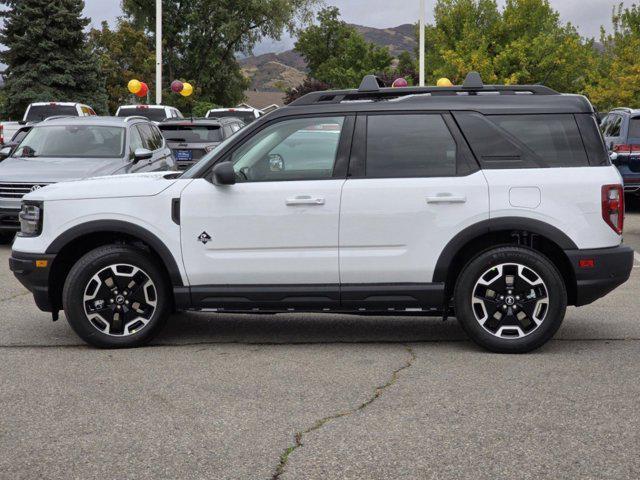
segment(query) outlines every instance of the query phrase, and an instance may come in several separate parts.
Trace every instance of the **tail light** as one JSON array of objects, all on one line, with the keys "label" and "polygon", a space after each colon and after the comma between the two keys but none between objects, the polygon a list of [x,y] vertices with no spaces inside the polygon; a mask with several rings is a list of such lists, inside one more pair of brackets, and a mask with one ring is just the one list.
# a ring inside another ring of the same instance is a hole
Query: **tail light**
[{"label": "tail light", "polygon": [[605,222],[619,235],[621,235],[623,231],[624,219],[624,194],[622,185],[618,184],[611,185],[606,185],[602,186],[602,215]]},{"label": "tail light", "polygon": [[614,152],[619,153],[639,153],[640,151],[640,145],[632,144],[621,144],[619,145],[614,145],[613,150]]},{"label": "tail light", "polygon": [[3,125],[0,125],[0,144],[4,144],[4,138]]}]

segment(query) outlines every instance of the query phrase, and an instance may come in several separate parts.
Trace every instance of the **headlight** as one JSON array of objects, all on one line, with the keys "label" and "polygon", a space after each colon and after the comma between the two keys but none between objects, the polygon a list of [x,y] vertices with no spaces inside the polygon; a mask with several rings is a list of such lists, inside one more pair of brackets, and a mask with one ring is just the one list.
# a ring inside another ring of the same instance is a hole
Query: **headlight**
[{"label": "headlight", "polygon": [[32,237],[37,236],[42,232],[43,211],[43,207],[42,203],[30,202],[23,202],[19,216],[19,218],[21,229],[18,235],[25,237]]}]

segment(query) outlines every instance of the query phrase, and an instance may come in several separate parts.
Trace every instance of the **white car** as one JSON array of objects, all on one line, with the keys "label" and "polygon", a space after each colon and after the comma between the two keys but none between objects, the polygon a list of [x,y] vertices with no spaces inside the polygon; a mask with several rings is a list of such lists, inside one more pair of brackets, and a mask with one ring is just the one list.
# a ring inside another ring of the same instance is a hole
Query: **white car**
[{"label": "white car", "polygon": [[221,118],[234,117],[239,119],[247,125],[264,115],[264,113],[260,110],[252,108],[218,108],[209,110],[206,114],[206,118]]},{"label": "white car", "polygon": [[590,102],[581,95],[562,95],[544,86],[483,86],[478,74],[470,74],[462,87],[379,88],[376,79],[367,76],[358,90],[311,93],[231,136],[184,174],[150,173],[54,184],[25,195],[20,216],[21,230],[13,245],[10,266],[19,280],[32,291],[38,307],[56,317],[60,308],[77,334],[91,344],[103,347],[137,346],[151,340],[173,311],[186,309],[225,312],[341,312],[360,314],[455,316],[472,340],[496,352],[526,352],[545,344],[560,327],[567,305],[586,306],[628,280],[633,264],[633,251],[622,244],[624,201],[620,174],[610,161]]},{"label": "white car", "polygon": [[178,109],[174,107],[162,105],[151,105],[142,104],[138,105],[126,105],[120,106],[116,112],[116,117],[142,116],[158,124],[160,122],[166,119],[180,119],[185,117],[183,115]]}]

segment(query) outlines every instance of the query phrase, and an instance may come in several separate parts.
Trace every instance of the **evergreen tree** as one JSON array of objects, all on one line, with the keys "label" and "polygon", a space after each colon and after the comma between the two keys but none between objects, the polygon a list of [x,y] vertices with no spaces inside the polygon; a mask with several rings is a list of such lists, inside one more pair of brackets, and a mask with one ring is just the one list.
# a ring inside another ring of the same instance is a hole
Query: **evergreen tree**
[{"label": "evergreen tree", "polygon": [[97,59],[88,49],[84,29],[90,21],[82,16],[84,0],[0,0],[6,9],[0,13],[5,23],[0,30],[0,41],[7,49],[0,53],[0,60],[7,65],[5,76],[6,112],[11,117],[20,119],[29,103],[37,101],[75,101],[89,104],[99,113],[106,113],[107,99],[103,80],[100,75]]}]

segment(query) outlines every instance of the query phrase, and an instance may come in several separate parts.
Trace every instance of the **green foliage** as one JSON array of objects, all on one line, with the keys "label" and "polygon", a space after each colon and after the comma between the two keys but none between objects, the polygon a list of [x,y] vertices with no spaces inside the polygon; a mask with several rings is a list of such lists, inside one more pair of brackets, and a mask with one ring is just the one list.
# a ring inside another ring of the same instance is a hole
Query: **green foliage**
[{"label": "green foliage", "polygon": [[590,83],[585,90],[591,101],[601,110],[606,110],[618,106],[640,107],[640,6],[634,4],[629,8],[624,8],[621,4],[612,11],[613,33],[608,35],[602,29],[601,40],[604,50],[590,76]]},{"label": "green foliage", "polygon": [[340,20],[339,8],[331,7],[321,10],[318,14],[318,23],[300,31],[295,48],[307,61],[309,69],[309,76],[327,84],[334,88],[350,88],[358,86],[364,75],[387,71],[390,67],[392,58],[387,49],[367,42],[355,28]]},{"label": "green foliage", "polygon": [[84,0],[0,0],[5,9],[1,14],[5,23],[0,31],[0,41],[6,48],[0,55],[0,60],[7,65],[4,92],[6,96],[6,112],[11,118],[21,119],[28,104],[37,101],[76,101],[90,104],[98,113],[106,113],[107,106],[104,82],[100,75],[95,57],[87,47],[84,30],[90,21],[82,16]]},{"label": "green foliage", "polygon": [[214,103],[205,101],[195,101],[193,107],[191,114],[195,117],[205,117],[206,113],[210,110],[216,108],[220,108],[220,106]]},{"label": "green foliage", "polygon": [[99,61],[101,76],[105,81],[107,93],[109,98],[108,103],[109,111],[114,113],[120,105],[134,102],[135,98],[128,92],[127,85],[128,81],[134,78],[147,83],[153,96],[155,73],[155,53],[148,38],[143,31],[137,29],[129,22],[120,20],[115,30],[110,29],[107,22],[103,22],[100,29],[92,29],[89,34],[89,46]]},{"label": "green foliage", "polygon": [[[249,54],[256,43],[265,37],[279,39],[284,30],[293,31],[297,24],[308,19],[317,0],[226,0],[163,0],[163,83],[167,85],[176,78],[190,78],[196,90],[194,98],[227,106],[235,105],[241,101],[250,82],[242,74],[236,59],[236,53]],[[125,14],[137,26],[151,35],[155,29],[155,1],[123,0],[122,4]],[[192,103],[186,102],[192,108]]]},{"label": "green foliage", "polygon": [[435,9],[435,24],[426,27],[426,75],[434,80],[440,77],[448,77],[455,83],[460,83],[469,70],[479,71],[486,83],[522,84],[527,83],[541,83],[562,91],[583,91],[586,85],[586,72],[594,65],[595,55],[592,41],[585,41],[571,24],[563,24],[547,0],[507,0],[504,8],[500,11],[495,0],[438,0]]}]

